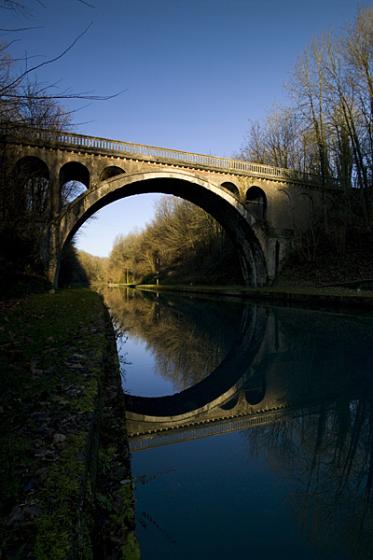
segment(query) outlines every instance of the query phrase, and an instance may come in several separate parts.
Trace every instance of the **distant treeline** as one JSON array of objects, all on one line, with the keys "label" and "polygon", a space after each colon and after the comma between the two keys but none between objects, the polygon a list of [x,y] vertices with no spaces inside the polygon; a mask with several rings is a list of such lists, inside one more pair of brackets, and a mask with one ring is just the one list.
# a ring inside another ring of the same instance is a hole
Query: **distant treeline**
[{"label": "distant treeline", "polygon": [[204,211],[191,203],[177,198],[164,197],[157,206],[154,219],[142,231],[120,236],[116,239],[109,257],[105,258],[96,257],[84,252],[75,252],[77,263],[71,248],[65,253],[62,271],[63,281],[67,283],[87,281],[91,284],[104,283],[155,283],[158,278],[161,283],[242,283],[240,264],[232,243],[219,223]]}]

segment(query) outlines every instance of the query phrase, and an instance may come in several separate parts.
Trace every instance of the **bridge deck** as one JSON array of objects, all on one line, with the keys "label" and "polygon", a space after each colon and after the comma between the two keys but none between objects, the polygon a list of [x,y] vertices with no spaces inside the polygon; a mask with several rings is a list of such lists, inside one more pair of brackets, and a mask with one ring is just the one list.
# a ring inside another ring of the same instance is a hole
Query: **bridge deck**
[{"label": "bridge deck", "polygon": [[[64,149],[77,149],[82,152],[125,157],[170,164],[172,165],[206,169],[232,174],[256,176],[262,178],[320,186],[320,177],[295,170],[282,168],[229,158],[182,151],[173,149],[109,139],[100,137],[84,135],[68,132],[61,132],[29,129],[13,135],[11,141],[18,144],[39,145]],[[329,183],[326,187],[333,188],[340,186],[335,179]]]}]

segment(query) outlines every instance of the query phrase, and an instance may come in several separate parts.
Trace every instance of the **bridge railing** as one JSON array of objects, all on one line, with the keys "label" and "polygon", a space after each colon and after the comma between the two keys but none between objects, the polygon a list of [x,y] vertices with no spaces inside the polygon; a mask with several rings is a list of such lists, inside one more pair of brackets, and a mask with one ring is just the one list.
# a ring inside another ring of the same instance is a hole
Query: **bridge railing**
[{"label": "bridge railing", "polygon": [[[102,152],[148,160],[160,160],[178,164],[185,164],[189,166],[214,168],[233,173],[256,175],[262,177],[282,179],[304,183],[320,185],[320,177],[299,171],[222,157],[194,153],[148,145],[134,143],[68,132],[50,131],[29,129],[16,136],[18,141],[35,141],[39,143],[78,148],[82,150]],[[330,186],[339,186],[338,180],[330,180]]]}]

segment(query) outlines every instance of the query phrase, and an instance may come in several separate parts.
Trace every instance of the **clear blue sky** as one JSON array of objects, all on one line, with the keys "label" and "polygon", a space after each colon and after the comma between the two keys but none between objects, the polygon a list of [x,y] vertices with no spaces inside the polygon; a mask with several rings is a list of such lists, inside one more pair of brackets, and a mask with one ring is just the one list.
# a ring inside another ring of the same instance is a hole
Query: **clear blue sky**
[{"label": "clear blue sky", "polygon": [[[89,30],[61,60],[38,71],[37,78],[46,84],[53,84],[56,92],[71,92],[106,95],[125,90],[123,94],[110,101],[87,103],[83,101],[70,104],[69,109],[80,109],[73,115],[77,132],[216,155],[230,156],[238,151],[244,140],[249,119],[261,120],[275,103],[287,102],[284,84],[289,80],[297,59],[314,37],[324,32],[339,31],[352,21],[358,9],[373,3],[365,0],[315,0],[308,2],[291,0],[86,0],[92,7],[76,0],[43,0],[43,6],[36,0],[25,0],[29,8],[23,12],[1,12],[1,27],[37,26],[41,28],[17,34],[12,50],[15,57],[29,56],[29,65],[56,55],[64,49],[91,23]],[[78,239],[78,246],[94,254],[105,255],[109,252],[115,236],[141,226],[152,217],[155,195],[144,195],[115,203],[98,212],[96,219],[85,225]],[[2,33],[1,42],[15,38],[13,34]]]}]

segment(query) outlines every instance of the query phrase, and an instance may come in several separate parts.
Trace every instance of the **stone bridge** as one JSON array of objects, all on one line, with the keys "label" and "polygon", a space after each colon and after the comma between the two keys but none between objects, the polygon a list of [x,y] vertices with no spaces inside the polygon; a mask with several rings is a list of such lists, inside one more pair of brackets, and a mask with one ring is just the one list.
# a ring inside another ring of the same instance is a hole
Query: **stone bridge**
[{"label": "stone bridge", "polygon": [[[57,284],[60,258],[63,247],[73,236],[84,222],[98,210],[116,200],[138,194],[153,192],[171,194],[193,202],[218,220],[230,236],[238,252],[245,281],[251,286],[263,285],[275,278],[285,257],[295,245],[301,233],[323,218],[326,211],[334,206],[335,198],[340,190],[336,184],[321,186],[318,177],[288,169],[284,169],[237,160],[75,134],[40,131],[30,131],[7,140],[7,148],[15,168],[28,170],[33,176],[37,175],[48,183],[51,219],[43,256],[50,280]],[[62,194],[66,186],[75,182],[84,185],[84,192],[74,200],[64,201]]]}]

